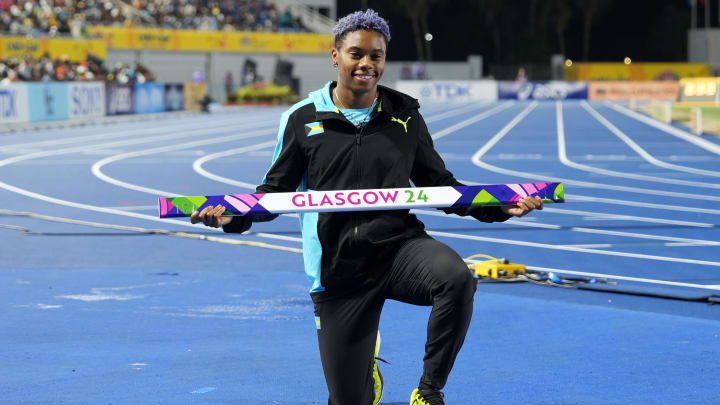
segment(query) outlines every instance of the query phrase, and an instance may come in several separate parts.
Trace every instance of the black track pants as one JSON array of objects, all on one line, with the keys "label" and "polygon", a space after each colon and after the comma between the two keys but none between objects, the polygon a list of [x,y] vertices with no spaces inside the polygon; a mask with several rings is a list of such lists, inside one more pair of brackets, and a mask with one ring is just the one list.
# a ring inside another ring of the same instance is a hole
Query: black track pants
[{"label": "black track pants", "polygon": [[323,368],[330,395],[329,405],[371,405],[374,398],[372,374],[373,356],[381,310],[386,299],[391,299],[407,303],[433,307],[428,323],[423,372],[420,382],[439,388],[444,386],[463,342],[471,319],[476,282],[461,257],[447,246],[429,237],[419,237],[409,241],[398,250],[390,272],[369,289],[327,301],[315,302],[316,324],[319,318],[318,340]]}]

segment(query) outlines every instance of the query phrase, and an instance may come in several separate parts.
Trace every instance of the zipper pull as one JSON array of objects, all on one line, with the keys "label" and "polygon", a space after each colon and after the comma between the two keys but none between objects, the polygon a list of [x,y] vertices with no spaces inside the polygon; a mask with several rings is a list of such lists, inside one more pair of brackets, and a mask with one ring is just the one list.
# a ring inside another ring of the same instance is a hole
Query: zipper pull
[{"label": "zipper pull", "polygon": [[356,145],[360,146],[361,142],[361,139],[360,134],[356,134]]}]

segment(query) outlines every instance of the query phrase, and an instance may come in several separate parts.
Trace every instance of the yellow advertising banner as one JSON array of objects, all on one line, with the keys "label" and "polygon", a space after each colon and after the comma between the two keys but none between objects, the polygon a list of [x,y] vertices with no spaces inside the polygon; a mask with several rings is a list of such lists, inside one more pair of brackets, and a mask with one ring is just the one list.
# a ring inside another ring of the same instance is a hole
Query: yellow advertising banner
[{"label": "yellow advertising banner", "polygon": [[0,36],[0,59],[19,58],[30,56],[37,60],[46,53],[53,59],[65,58],[66,56],[70,61],[77,62],[86,60],[88,54],[92,54],[104,60],[107,55],[107,49],[103,40],[82,40],[66,38],[32,38]]},{"label": "yellow advertising banner", "polygon": [[633,63],[629,64],[619,63],[575,63],[564,69],[564,79],[571,81],[601,81],[605,80],[610,81],[646,81],[669,80],[678,80],[682,78],[693,77],[707,77],[710,73],[710,69],[708,64],[700,63]]},{"label": "yellow advertising banner", "polygon": [[647,82],[631,81],[597,81],[589,83],[588,99],[593,100],[608,100],[612,101],[629,100],[633,99],[638,100],[657,100],[676,101],[678,98],[680,87],[679,83],[675,81],[651,81]]},{"label": "yellow advertising banner", "polygon": [[720,102],[720,78],[716,77],[706,77],[702,78],[692,78],[682,79],[679,84],[681,88],[680,101],[687,102]]},{"label": "yellow advertising banner", "polygon": [[203,31],[137,28],[99,27],[88,28],[89,34],[103,39],[108,48],[127,50],[154,50],[208,52],[246,52],[269,53],[328,53],[333,45],[333,36],[308,33],[279,33],[245,32]]}]

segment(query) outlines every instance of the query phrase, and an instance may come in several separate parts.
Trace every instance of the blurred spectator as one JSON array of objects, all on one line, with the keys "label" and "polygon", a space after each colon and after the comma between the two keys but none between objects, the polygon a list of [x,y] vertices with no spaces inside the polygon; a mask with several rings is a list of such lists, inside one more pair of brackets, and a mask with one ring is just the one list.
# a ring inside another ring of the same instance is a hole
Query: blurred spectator
[{"label": "blurred spectator", "polygon": [[118,62],[112,71],[106,69],[102,60],[92,55],[88,56],[86,60],[79,62],[73,62],[65,55],[53,61],[46,53],[38,60],[29,57],[0,60],[0,83],[4,84],[17,81],[115,81],[121,83],[142,83],[155,81],[154,75],[144,66],[139,64],[134,68]]},{"label": "blurred spectator", "polygon": [[287,10],[280,13],[272,3],[266,0],[0,0],[0,31],[16,35],[53,35],[62,34],[77,37],[86,36],[86,27],[93,26],[143,27],[199,30],[286,31],[306,31],[298,19]]}]

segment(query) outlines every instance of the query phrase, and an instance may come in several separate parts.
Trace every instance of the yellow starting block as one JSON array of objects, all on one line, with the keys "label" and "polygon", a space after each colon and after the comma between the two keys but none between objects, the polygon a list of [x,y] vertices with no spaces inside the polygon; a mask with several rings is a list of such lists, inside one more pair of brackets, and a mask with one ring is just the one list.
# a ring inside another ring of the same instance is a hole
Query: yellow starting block
[{"label": "yellow starting block", "polygon": [[513,278],[518,275],[526,273],[526,265],[511,263],[506,259],[503,258],[499,259],[488,255],[480,254],[475,254],[465,259],[466,262],[470,262],[473,259],[480,257],[490,259],[480,262],[468,263],[468,266],[471,271],[476,277],[480,277],[496,279],[503,278]]}]

